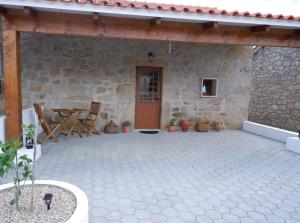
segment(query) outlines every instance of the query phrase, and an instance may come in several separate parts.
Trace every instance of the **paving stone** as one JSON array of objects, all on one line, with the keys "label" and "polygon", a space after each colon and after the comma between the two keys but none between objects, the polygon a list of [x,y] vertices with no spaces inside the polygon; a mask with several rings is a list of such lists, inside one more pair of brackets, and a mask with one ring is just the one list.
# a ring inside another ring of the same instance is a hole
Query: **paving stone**
[{"label": "paving stone", "polygon": [[173,218],[177,216],[178,214],[178,213],[175,209],[171,208],[165,208],[167,209],[163,209],[162,212],[166,217],[172,217]]},{"label": "paving stone", "polygon": [[266,217],[268,222],[277,223],[284,223],[285,221],[285,220],[275,215],[267,215]]},{"label": "paving stone", "polygon": [[239,208],[234,208],[230,210],[231,213],[236,216],[240,218],[245,217],[247,216],[247,212]]},{"label": "paving stone", "polygon": [[151,217],[149,216],[151,216],[149,212],[144,210],[139,210],[135,211],[135,216],[140,219],[147,219]]},{"label": "paving stone", "polygon": [[241,217],[241,223],[260,223],[255,220],[251,218],[247,217],[243,217],[242,219]]},{"label": "paving stone", "polygon": [[93,216],[98,217],[102,217],[106,216],[107,212],[108,211],[104,208],[92,208],[92,212],[91,210]]},{"label": "paving stone", "polygon": [[138,219],[133,215],[126,215],[122,217],[121,220],[122,223],[137,223],[138,221]]},{"label": "paving stone", "polygon": [[205,223],[203,222],[208,223],[213,223],[213,220],[210,218],[206,216],[197,216],[196,218],[196,222],[197,222],[201,223],[199,222],[203,223],[201,222]]},{"label": "paving stone", "polygon": [[266,218],[264,214],[257,212],[248,212],[249,217],[259,222],[265,222],[266,220]]},{"label": "paving stone", "polygon": [[156,222],[159,223],[163,223],[167,222],[168,218],[165,216],[161,214],[152,214],[151,216],[151,220],[156,223]]},{"label": "paving stone", "polygon": [[158,206],[160,206],[162,208],[169,208],[173,206],[172,202],[171,202],[167,200],[162,200],[158,202]]},{"label": "paving stone", "polygon": [[122,216],[119,212],[115,211],[111,212],[108,212],[106,216],[107,219],[111,221],[114,220],[120,220]]},{"label": "paving stone", "polygon": [[105,207],[107,204],[104,200],[100,199],[93,199],[91,202],[93,207]]},{"label": "paving stone", "polygon": [[146,208],[147,205],[143,202],[132,202],[131,206],[135,209],[137,210],[141,210]]},{"label": "paving stone", "polygon": [[232,214],[223,214],[223,217],[224,221],[225,221],[229,223],[239,223],[240,221],[240,219],[236,216]]},{"label": "paving stone", "polygon": [[183,220],[184,221],[189,221],[190,222],[195,220],[195,216],[192,214],[188,212],[179,212],[179,218]]}]

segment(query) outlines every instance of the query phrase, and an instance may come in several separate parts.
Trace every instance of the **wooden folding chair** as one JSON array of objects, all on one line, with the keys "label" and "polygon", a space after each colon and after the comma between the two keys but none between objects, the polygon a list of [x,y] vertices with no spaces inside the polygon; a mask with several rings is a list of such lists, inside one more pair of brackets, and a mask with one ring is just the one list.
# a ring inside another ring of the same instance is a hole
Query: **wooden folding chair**
[{"label": "wooden folding chair", "polygon": [[51,123],[47,121],[43,112],[41,105],[37,103],[34,103],[34,108],[36,113],[38,117],[38,119],[43,129],[43,130],[47,136],[47,138],[42,142],[45,143],[50,139],[55,140],[53,141],[58,142],[59,141],[57,136],[54,134],[61,126],[61,124],[59,123]]},{"label": "wooden folding chair", "polygon": [[[101,104],[100,102],[96,102],[92,101],[88,114],[86,118],[78,119],[80,122],[84,127],[83,131],[87,133],[89,137],[92,133],[99,134],[100,136],[100,131],[96,129],[96,122],[99,116]],[[88,131],[85,131],[86,130]]]}]

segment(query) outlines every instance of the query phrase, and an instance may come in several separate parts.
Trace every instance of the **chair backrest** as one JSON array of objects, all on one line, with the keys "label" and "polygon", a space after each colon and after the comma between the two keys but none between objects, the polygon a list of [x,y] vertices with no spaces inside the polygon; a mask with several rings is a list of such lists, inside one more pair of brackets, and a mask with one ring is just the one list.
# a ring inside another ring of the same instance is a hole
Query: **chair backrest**
[{"label": "chair backrest", "polygon": [[89,117],[94,116],[95,116],[94,119],[97,119],[98,116],[100,111],[101,105],[101,103],[100,102],[96,102],[92,101],[90,107],[89,113],[88,115]]},{"label": "chair backrest", "polygon": [[36,113],[38,117],[38,119],[45,133],[46,132],[48,135],[51,131],[51,130],[44,115],[43,110],[41,104],[37,103],[34,103],[34,108]]}]

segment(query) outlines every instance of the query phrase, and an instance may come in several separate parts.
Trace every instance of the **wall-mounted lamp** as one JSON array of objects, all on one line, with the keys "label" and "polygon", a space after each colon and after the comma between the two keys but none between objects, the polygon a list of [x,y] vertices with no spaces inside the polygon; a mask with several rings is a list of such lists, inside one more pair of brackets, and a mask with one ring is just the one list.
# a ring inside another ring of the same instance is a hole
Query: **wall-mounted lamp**
[{"label": "wall-mounted lamp", "polygon": [[53,194],[51,194],[47,193],[46,195],[45,193],[44,199],[45,203],[47,206],[47,210],[50,210],[50,206],[52,201]]},{"label": "wall-mounted lamp", "polygon": [[151,52],[149,52],[148,55],[149,61],[152,62],[154,58],[154,54]]}]

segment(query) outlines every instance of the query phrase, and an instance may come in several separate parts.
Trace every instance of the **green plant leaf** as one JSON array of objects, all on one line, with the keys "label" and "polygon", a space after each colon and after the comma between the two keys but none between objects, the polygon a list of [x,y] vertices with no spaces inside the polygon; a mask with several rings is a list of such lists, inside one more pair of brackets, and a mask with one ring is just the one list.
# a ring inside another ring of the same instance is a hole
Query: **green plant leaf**
[{"label": "green plant leaf", "polygon": [[33,161],[31,159],[26,156],[28,155],[23,155],[19,157],[19,159],[24,161],[28,163],[31,163]]}]

